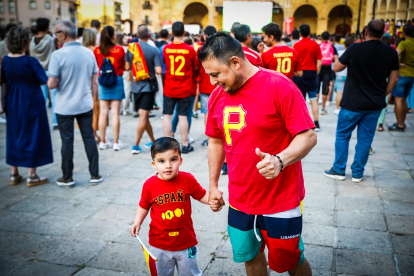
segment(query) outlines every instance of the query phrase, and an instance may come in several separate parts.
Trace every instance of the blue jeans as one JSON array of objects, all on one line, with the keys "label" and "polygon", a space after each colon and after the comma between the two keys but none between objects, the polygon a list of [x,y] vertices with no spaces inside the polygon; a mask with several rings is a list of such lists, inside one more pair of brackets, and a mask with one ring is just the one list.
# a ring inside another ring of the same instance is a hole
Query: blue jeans
[{"label": "blue jeans", "polygon": [[358,178],[363,176],[365,166],[368,160],[370,148],[375,134],[378,119],[381,113],[381,110],[377,111],[367,111],[357,112],[351,111],[341,108],[339,113],[336,133],[335,152],[335,159],[333,167],[334,170],[339,173],[345,173],[349,147],[349,141],[353,131],[358,125],[357,134],[357,143],[355,149],[354,161],[351,167],[352,173],[353,176]]},{"label": "blue jeans", "polygon": [[408,108],[412,109],[414,104],[414,84],[413,86],[408,97],[407,96]]},{"label": "blue jeans", "polygon": [[[58,124],[57,120],[56,115],[54,112],[55,99],[57,91],[57,88],[50,90],[50,97],[52,106],[52,110],[53,126],[57,126]],[[45,98],[45,102],[47,102],[48,88],[48,86],[46,85],[41,85],[41,89],[44,97]]]},{"label": "blue jeans", "polygon": [[[191,102],[190,109],[189,109],[187,117],[189,126],[188,131],[189,133],[190,131],[191,124],[192,120],[193,112],[193,107],[195,99],[196,96],[192,95],[191,96]],[[175,107],[172,123],[172,132],[175,133],[177,129],[178,121],[178,115],[176,111],[177,107],[177,104]]]}]

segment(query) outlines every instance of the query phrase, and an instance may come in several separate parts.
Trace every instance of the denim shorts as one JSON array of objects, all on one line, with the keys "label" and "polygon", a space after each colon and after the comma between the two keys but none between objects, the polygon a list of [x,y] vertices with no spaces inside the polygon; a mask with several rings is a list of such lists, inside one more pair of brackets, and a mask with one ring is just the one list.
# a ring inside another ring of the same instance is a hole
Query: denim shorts
[{"label": "denim shorts", "polygon": [[123,100],[125,97],[124,84],[122,75],[117,77],[117,82],[113,86],[107,87],[109,86],[103,86],[99,84],[98,91],[98,98],[101,100]]},{"label": "denim shorts", "polygon": [[336,91],[338,92],[342,92],[344,91],[344,87],[346,79],[346,76],[338,76],[337,74],[336,79]]},{"label": "denim shorts", "polygon": [[200,110],[202,114],[208,114],[208,102],[210,95],[210,94],[201,93],[199,94],[200,96],[200,102],[201,108]]},{"label": "denim shorts", "polygon": [[397,97],[408,97],[412,88],[414,84],[414,77],[408,77],[400,76],[398,82],[396,86],[392,92],[392,96]]}]

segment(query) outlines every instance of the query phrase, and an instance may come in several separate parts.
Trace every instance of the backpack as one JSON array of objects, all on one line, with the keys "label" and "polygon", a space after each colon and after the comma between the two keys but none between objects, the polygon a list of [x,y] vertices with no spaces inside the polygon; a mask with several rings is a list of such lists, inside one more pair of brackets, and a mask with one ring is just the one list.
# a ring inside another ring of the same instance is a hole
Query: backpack
[{"label": "backpack", "polygon": [[334,51],[333,47],[330,43],[326,42],[322,42],[320,45],[320,47],[322,55],[322,65],[331,65],[334,59]]},{"label": "backpack", "polygon": [[100,85],[108,87],[115,85],[117,81],[117,77],[115,74],[113,66],[110,60],[111,59],[104,58],[103,61],[103,63],[100,70],[99,83]]}]

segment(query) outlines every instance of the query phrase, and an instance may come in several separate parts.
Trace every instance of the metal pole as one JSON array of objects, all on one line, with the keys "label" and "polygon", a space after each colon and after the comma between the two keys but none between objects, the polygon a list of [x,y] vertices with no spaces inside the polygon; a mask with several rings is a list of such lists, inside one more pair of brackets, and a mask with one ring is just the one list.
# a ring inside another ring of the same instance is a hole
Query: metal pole
[{"label": "metal pole", "polygon": [[345,37],[346,20],[346,18],[347,4],[347,0],[345,0],[344,10],[343,23],[342,37]]},{"label": "metal pole", "polygon": [[15,6],[16,20],[16,24],[19,25],[20,25],[19,22],[18,6],[17,0],[13,1],[15,2]]},{"label": "metal pole", "polygon": [[359,3],[359,8],[358,17],[357,30],[357,34],[361,33],[360,32],[359,29],[360,31],[360,22],[361,12],[362,0],[360,0]]}]

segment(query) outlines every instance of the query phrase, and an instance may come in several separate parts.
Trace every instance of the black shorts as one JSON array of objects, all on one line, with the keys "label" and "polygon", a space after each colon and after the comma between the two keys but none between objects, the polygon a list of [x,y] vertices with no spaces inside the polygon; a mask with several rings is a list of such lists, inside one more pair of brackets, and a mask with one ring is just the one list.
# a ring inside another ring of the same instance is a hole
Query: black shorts
[{"label": "black shorts", "polygon": [[155,98],[155,92],[142,92],[140,93],[131,93],[133,94],[134,110],[136,112],[140,109],[149,111],[153,109],[154,102]]},{"label": "black shorts", "polygon": [[177,111],[178,115],[184,116],[188,116],[189,109],[192,108],[191,103],[191,96],[184,98],[172,98],[165,95],[164,96],[164,101],[163,114],[166,115],[173,115],[176,103],[177,105]]},{"label": "black shorts", "polygon": [[318,76],[318,95],[320,92],[320,85],[322,81],[322,94],[324,95],[328,95],[329,93],[329,86],[330,82],[332,79],[332,72],[331,68],[326,68],[322,67]]}]

